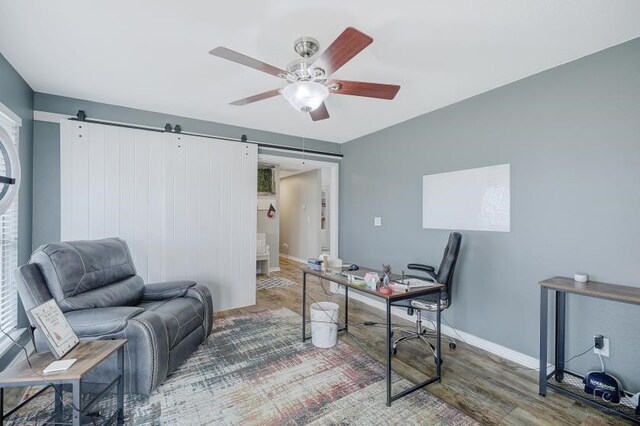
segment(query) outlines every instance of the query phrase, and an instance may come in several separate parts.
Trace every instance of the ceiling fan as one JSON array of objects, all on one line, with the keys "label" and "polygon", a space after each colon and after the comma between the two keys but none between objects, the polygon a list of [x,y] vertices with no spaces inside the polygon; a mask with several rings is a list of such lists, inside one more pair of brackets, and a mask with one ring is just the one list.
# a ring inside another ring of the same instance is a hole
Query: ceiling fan
[{"label": "ceiling fan", "polygon": [[286,80],[288,83],[285,87],[271,90],[232,102],[231,105],[241,106],[276,96],[280,94],[295,108],[310,115],[313,121],[323,120],[330,117],[324,101],[331,93],[391,100],[395,97],[401,86],[396,85],[329,79],[331,75],[365,48],[373,42],[372,38],[354,28],[350,27],[343,31],[333,43],[317,58],[311,59],[319,50],[320,46],[317,40],[310,37],[299,38],[294,43],[294,49],[301,57],[288,65],[286,71],[224,47],[218,47],[211,50],[210,54],[244,65]]}]

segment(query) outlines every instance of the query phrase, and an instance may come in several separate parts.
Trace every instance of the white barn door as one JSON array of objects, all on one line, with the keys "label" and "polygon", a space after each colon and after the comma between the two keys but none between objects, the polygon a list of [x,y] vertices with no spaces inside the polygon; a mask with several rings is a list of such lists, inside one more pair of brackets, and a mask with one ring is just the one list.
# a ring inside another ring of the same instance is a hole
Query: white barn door
[{"label": "white barn door", "polygon": [[117,235],[127,241],[139,273],[146,282],[189,279],[206,285],[212,290],[215,310],[224,310],[255,304],[256,203],[257,145],[208,138],[141,130],[82,122],[61,120],[61,240],[95,239]]}]

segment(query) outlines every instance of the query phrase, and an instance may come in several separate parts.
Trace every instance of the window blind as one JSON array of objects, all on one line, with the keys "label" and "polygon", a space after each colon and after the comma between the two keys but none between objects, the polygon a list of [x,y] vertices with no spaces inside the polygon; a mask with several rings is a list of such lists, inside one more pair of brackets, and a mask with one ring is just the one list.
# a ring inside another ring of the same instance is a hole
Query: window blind
[{"label": "window blind", "polygon": [[[17,196],[10,208],[2,215],[0,215],[0,325],[5,333],[17,327],[17,290],[15,284],[13,273],[17,266],[18,234],[18,200]],[[17,148],[19,139],[19,125],[0,112],[0,124],[9,134]],[[6,175],[6,166],[4,162],[4,158],[0,158],[0,175]]]}]

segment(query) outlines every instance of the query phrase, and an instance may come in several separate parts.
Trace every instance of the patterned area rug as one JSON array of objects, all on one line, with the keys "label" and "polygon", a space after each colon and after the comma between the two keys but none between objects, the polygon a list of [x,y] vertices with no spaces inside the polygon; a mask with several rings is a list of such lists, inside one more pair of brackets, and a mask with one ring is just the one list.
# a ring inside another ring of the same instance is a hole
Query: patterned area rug
[{"label": "patterned area rug", "polygon": [[[150,396],[135,396],[126,399],[126,425],[203,425],[207,424],[242,425],[357,425],[386,424],[419,425],[463,425],[476,424],[473,420],[425,391],[417,391],[393,403],[391,409],[385,406],[385,386],[383,366],[370,358],[360,350],[342,342],[330,349],[317,349],[309,342],[299,342],[300,316],[286,308],[224,318],[216,320],[214,333],[178,371],[173,374]],[[394,376],[394,393],[411,385],[407,380]],[[29,422],[28,413],[19,420]]]},{"label": "patterned area rug", "polygon": [[274,276],[268,277],[270,276],[257,276],[257,282],[256,286],[257,290],[261,290],[278,287],[283,287],[292,285],[296,285],[296,283],[288,279],[282,277]]}]

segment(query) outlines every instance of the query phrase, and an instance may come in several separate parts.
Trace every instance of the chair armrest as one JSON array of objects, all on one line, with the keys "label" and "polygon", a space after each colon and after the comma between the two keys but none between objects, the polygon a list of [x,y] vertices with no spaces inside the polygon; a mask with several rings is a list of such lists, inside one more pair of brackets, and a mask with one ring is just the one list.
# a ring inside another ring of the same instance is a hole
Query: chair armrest
[{"label": "chair armrest", "polygon": [[188,281],[172,281],[146,284],[143,288],[143,302],[150,301],[159,301],[181,297],[187,293],[188,289],[196,285],[196,282],[192,281]]},{"label": "chair armrest", "polygon": [[108,308],[99,308],[78,310],[65,313],[65,316],[75,333],[81,338],[88,337],[96,337],[116,333],[123,330],[130,319],[144,312],[144,309],[139,307],[110,307]]},{"label": "chair armrest", "polygon": [[425,281],[436,282],[435,278],[430,276],[428,277],[426,277],[422,275],[415,275],[405,274],[405,279],[409,279],[414,278],[412,279],[417,279]]},{"label": "chair armrest", "polygon": [[423,264],[411,263],[407,265],[407,268],[411,270],[417,270],[425,273],[432,277],[435,281],[437,277],[435,273],[435,268],[429,265]]}]

